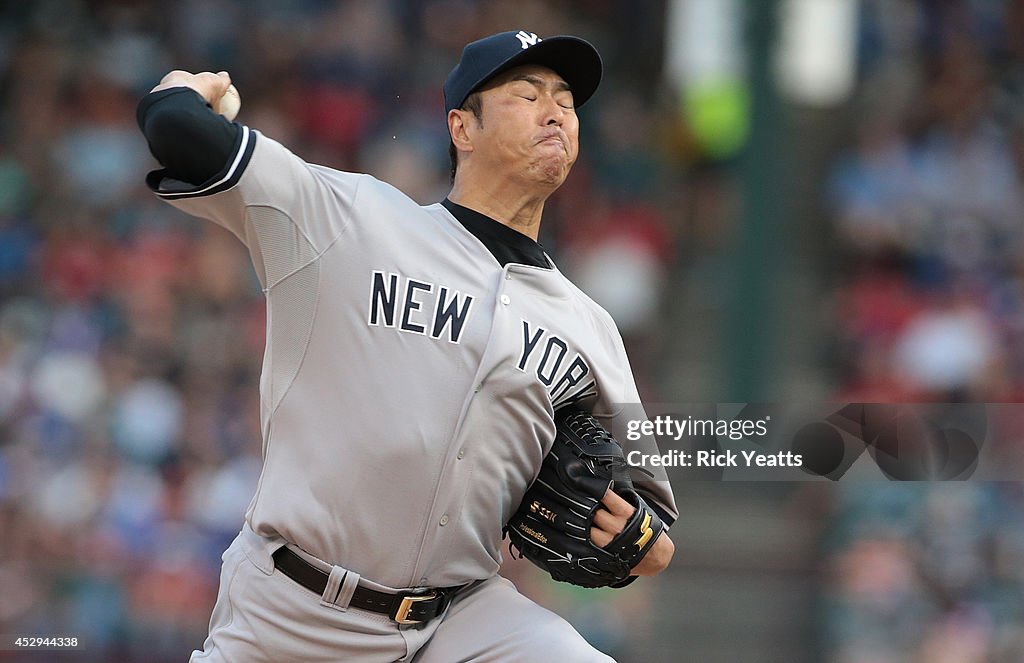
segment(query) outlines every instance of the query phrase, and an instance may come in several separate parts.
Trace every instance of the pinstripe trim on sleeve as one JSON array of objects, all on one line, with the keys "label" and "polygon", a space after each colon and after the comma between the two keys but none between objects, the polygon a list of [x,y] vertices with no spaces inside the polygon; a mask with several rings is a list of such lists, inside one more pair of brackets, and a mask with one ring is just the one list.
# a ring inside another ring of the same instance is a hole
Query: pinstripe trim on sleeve
[{"label": "pinstripe trim on sleeve", "polygon": [[251,159],[255,146],[257,134],[243,124],[238,147],[232,159],[224,170],[198,186],[167,177],[165,170],[159,170],[149,173],[146,179],[147,186],[158,196],[167,200],[175,200],[187,198],[209,196],[228,190],[237,184]]}]

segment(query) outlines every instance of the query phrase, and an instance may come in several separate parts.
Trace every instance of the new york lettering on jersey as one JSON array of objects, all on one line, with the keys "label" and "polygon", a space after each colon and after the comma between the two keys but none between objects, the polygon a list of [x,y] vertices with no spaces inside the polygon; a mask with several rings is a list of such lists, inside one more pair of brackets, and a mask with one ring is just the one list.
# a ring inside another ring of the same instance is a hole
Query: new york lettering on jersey
[{"label": "new york lettering on jersey", "polygon": [[395,328],[401,331],[427,335],[434,339],[444,338],[453,343],[459,343],[471,313],[474,297],[454,288],[404,276],[396,273],[373,270],[371,278],[370,299],[367,322],[370,327],[381,326]]},{"label": "new york lettering on jersey", "polygon": [[522,349],[517,366],[520,371],[534,373],[538,379],[547,389],[555,410],[570,402],[597,395],[597,381],[593,379],[583,382],[592,372],[590,366],[579,352],[570,350],[570,344],[558,335],[523,319]]},{"label": "new york lettering on jersey", "polygon": [[[367,324],[371,327],[381,327],[427,336],[435,340],[444,339],[452,343],[459,343],[470,319],[475,297],[456,288],[381,270],[371,270]],[[597,381],[588,362],[570,341],[538,324],[522,319],[521,345],[516,366],[519,371],[532,374],[547,391],[554,409],[575,401],[598,395]]]}]

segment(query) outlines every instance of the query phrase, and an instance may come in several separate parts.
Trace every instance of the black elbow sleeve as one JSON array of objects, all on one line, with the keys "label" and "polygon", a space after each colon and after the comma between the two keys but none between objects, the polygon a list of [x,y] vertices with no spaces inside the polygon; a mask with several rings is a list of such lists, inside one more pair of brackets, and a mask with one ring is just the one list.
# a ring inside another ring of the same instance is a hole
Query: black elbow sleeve
[{"label": "black elbow sleeve", "polygon": [[224,169],[233,152],[242,128],[213,111],[201,96],[191,88],[177,87],[149,94],[140,103],[137,109],[137,121],[148,143],[150,151],[166,170],[166,175],[178,180],[197,185],[202,184]]}]

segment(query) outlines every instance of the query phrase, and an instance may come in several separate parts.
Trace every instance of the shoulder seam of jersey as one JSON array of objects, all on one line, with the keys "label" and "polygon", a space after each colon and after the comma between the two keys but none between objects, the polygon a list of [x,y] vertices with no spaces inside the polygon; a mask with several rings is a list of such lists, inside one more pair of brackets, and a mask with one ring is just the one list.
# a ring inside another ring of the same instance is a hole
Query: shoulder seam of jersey
[{"label": "shoulder seam of jersey", "polygon": [[194,190],[176,191],[163,191],[156,189],[154,193],[165,200],[177,200],[185,198],[208,196],[225,191],[235,186],[241,178],[252,156],[256,141],[256,133],[243,125],[239,147],[236,152],[224,175],[219,179],[211,183],[202,185]]},{"label": "shoulder seam of jersey", "polygon": [[[318,259],[331,248],[348,229],[352,223],[351,214],[341,216],[343,223],[339,224],[338,230],[327,243],[322,250],[317,253],[316,259]],[[350,207],[354,209],[364,182],[367,178],[374,179],[369,175],[365,173],[350,173],[357,175],[355,187],[352,193],[352,197]],[[298,224],[295,224],[299,231],[306,239],[315,250],[316,244],[307,234],[305,228]],[[319,180],[319,176],[317,171],[309,168],[310,163],[303,161],[313,178]],[[290,214],[284,213],[290,218]]]},{"label": "shoulder seam of jersey", "polygon": [[[340,232],[332,238],[323,249],[316,251],[313,256],[279,278],[273,284],[269,283],[262,289],[265,293],[269,291],[303,269],[318,261],[337,243],[341,236],[342,232]],[[246,211],[253,208],[262,208],[271,209],[281,213],[289,220],[301,235],[308,245],[315,248],[315,244],[311,241],[300,225],[296,223],[288,213],[276,206],[260,203],[245,206]]]}]

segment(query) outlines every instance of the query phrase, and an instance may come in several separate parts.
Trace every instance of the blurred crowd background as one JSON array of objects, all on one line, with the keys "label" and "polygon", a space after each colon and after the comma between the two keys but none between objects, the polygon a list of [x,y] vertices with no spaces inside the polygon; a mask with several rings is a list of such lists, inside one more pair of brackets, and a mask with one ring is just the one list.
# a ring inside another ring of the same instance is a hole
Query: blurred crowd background
[{"label": "blurred crowd background", "polygon": [[[626,339],[644,397],[657,402],[835,401],[1019,401],[1024,389],[1024,2],[1013,0],[233,0],[30,0],[0,6],[0,633],[81,636],[88,649],[66,658],[87,661],[181,661],[203,644],[223,551],[238,530],[260,470],[258,386],[264,327],[263,296],[242,246],[221,229],[181,215],[146,192],[143,175],[155,165],[135,124],[135,104],[169,69],[228,70],[244,99],[239,120],[283,142],[308,161],[375,174],[425,204],[443,199],[448,187],[447,139],[440,86],[467,41],[505,29],[579,34],[598,45],[607,73],[599,94],[582,111],[582,157],[569,181],[548,205],[541,241],[561,267],[614,315]],[[663,580],[615,592],[582,592],[555,585],[517,563],[506,569],[526,591],[570,618],[590,638],[622,661],[910,663],[1009,663],[1024,660],[1024,491],[1018,483],[905,484],[882,482],[790,485],[680,483],[675,486],[683,515],[672,534],[680,553]],[[42,660],[1,651],[0,660]]]}]

